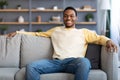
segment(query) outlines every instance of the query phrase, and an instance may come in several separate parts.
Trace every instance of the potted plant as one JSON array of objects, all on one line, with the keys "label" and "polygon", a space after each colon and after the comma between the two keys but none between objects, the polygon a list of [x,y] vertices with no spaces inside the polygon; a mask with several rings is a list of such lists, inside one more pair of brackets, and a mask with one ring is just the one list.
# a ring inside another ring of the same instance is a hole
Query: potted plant
[{"label": "potted plant", "polygon": [[21,10],[21,5],[19,3],[17,6],[18,11],[19,10]]},{"label": "potted plant", "polygon": [[85,21],[89,21],[89,22],[93,21],[94,16],[92,16],[94,15],[90,13],[85,16]]},{"label": "potted plant", "polygon": [[38,29],[34,32],[42,32],[42,29]]},{"label": "potted plant", "polygon": [[8,28],[8,26],[7,25],[3,25],[1,26],[0,27],[0,33],[2,34],[6,34],[6,32]]},{"label": "potted plant", "polygon": [[5,9],[6,7],[7,5],[8,7],[8,2],[5,0],[1,0],[0,3],[0,7],[1,9]]}]

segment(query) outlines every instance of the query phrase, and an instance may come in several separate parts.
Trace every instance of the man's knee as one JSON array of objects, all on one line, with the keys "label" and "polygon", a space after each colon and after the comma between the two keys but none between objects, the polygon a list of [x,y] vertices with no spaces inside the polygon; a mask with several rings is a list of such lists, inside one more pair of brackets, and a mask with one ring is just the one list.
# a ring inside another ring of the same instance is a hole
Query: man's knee
[{"label": "man's knee", "polygon": [[87,69],[87,67],[90,68],[91,68],[91,65],[89,59],[85,58],[78,58],[78,60],[76,60],[80,63],[76,64],[80,67],[84,67],[85,68],[86,67]]}]

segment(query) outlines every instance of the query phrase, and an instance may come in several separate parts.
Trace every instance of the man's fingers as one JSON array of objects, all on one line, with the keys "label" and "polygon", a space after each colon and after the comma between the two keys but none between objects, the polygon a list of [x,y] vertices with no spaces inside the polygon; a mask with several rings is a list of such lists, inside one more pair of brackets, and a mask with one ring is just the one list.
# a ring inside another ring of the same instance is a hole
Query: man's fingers
[{"label": "man's fingers", "polygon": [[10,38],[15,36],[16,34],[16,32],[11,33],[7,34],[7,38]]}]

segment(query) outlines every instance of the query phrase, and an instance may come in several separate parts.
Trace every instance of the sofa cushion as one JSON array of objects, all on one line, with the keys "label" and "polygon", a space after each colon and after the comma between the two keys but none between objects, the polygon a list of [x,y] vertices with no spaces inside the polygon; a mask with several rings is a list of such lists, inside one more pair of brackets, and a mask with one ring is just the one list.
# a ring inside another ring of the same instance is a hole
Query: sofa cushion
[{"label": "sofa cushion", "polygon": [[[69,73],[54,73],[50,74],[43,74],[39,77],[41,77],[41,80],[74,80],[74,75]],[[106,73],[101,70],[90,70],[89,77],[88,75],[88,80],[107,80],[107,76]],[[101,76],[102,76],[102,77],[101,78]]]},{"label": "sofa cushion", "polygon": [[20,68],[0,68],[0,80],[14,80],[14,77],[16,73],[19,69]]},{"label": "sofa cushion", "polygon": [[100,69],[100,68],[101,64],[100,66],[101,62],[100,63],[101,59],[101,45],[91,44],[89,44],[87,49],[86,56],[90,61],[91,63],[92,69]]},{"label": "sofa cushion", "polygon": [[[44,74],[40,75],[41,79],[42,80],[74,80],[74,75],[69,73],[50,73],[48,74]],[[95,70],[90,70],[89,77],[88,75],[88,80],[107,80],[107,76],[105,72],[99,69]],[[25,80],[25,68],[23,68],[17,72],[15,78],[15,80]],[[102,76],[102,77],[101,78],[101,76]]]},{"label": "sofa cushion", "polygon": [[25,80],[25,69],[27,68],[22,68],[16,73],[15,78],[15,80]]},{"label": "sofa cushion", "polygon": [[21,36],[22,35],[18,34],[12,38],[6,38],[6,36],[0,36],[0,67],[18,67],[19,65],[19,58],[20,48]]},{"label": "sofa cushion", "polygon": [[51,44],[51,40],[48,38],[35,36],[27,35],[22,35],[21,46],[21,67],[22,67],[31,62],[36,60],[48,58],[50,59],[52,57],[53,49]]}]

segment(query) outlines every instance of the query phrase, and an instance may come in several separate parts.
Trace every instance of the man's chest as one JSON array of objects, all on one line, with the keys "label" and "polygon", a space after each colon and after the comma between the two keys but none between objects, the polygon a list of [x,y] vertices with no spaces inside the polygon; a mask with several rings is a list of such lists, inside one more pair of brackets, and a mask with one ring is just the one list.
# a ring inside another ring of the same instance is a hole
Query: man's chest
[{"label": "man's chest", "polygon": [[55,40],[54,41],[66,44],[75,43],[79,42],[80,43],[85,43],[85,37],[82,31],[76,31],[72,30],[74,31],[56,31],[53,33],[51,38],[53,39],[51,40]]}]

